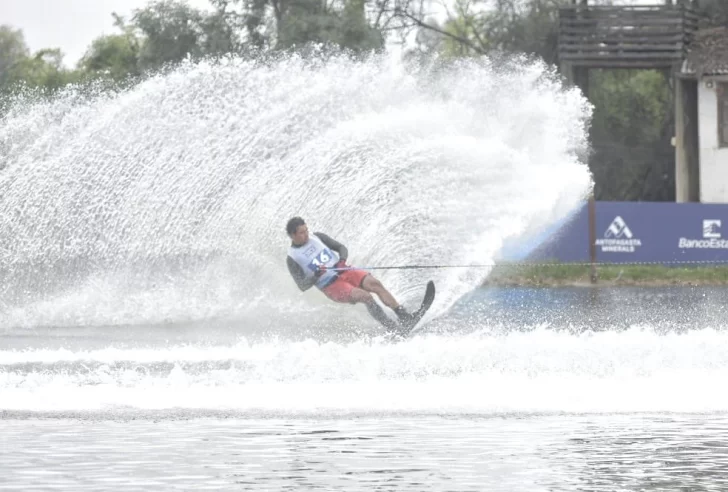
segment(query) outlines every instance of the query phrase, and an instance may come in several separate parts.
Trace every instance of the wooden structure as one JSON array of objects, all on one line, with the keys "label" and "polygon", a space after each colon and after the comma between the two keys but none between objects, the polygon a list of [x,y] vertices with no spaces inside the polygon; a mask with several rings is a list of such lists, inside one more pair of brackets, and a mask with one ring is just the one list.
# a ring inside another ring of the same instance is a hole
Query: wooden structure
[{"label": "wooden structure", "polygon": [[572,4],[559,9],[558,51],[562,74],[588,97],[589,69],[655,69],[664,71],[674,82],[675,135],[673,140],[676,160],[675,164],[676,202],[697,202],[728,203],[728,27],[700,29],[695,0],[668,0],[652,5],[626,6],[588,6],[588,0],[572,0]]},{"label": "wooden structure", "polygon": [[588,70],[592,68],[657,69],[677,70],[685,56],[687,48],[697,27],[698,17],[687,1],[679,1],[676,5],[668,4],[629,6],[589,6],[586,0],[572,0],[573,4],[559,9],[559,32],[558,51],[562,72],[570,82],[578,84],[584,93],[588,95]]},{"label": "wooden structure", "polygon": [[674,5],[629,6],[601,6],[573,5],[561,8],[559,12],[559,59],[571,65],[594,68],[668,68],[681,63],[698,23],[697,13],[685,2]]}]

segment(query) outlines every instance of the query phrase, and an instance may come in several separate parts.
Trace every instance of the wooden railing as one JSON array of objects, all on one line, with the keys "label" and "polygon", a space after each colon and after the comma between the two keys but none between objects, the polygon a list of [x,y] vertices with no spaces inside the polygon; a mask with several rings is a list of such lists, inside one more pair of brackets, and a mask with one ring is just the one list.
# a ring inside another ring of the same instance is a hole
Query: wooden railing
[{"label": "wooden railing", "polygon": [[686,49],[698,24],[698,16],[692,9],[682,3],[678,5],[632,6],[575,6],[564,7],[559,10],[559,61],[576,66],[599,68],[653,68],[674,66],[684,58]]}]

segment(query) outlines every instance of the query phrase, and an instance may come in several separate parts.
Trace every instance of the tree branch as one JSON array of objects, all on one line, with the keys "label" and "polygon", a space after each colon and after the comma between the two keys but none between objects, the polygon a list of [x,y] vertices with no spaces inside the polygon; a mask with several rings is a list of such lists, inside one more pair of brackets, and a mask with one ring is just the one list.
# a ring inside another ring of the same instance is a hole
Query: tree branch
[{"label": "tree branch", "polygon": [[[381,19],[387,9],[388,1],[390,0],[384,0],[381,2],[377,1],[376,4],[378,8],[378,12],[373,26],[376,29],[380,29],[380,25]],[[388,24],[388,21],[385,23]]]},{"label": "tree branch", "polygon": [[395,9],[395,15],[409,19],[411,21],[417,26],[421,28],[427,29],[452,39],[472,49],[479,54],[485,53],[482,49],[474,44],[468,39],[446,31],[439,28],[439,27],[431,25],[417,18],[408,12],[399,9]]},{"label": "tree branch", "polygon": [[[459,17],[463,19],[465,23],[466,28],[470,28],[476,40],[479,44],[482,51],[486,51],[487,44],[480,34],[479,29],[473,24],[472,20],[472,16],[468,15],[469,8],[471,3],[467,0],[464,9],[459,0],[456,4]],[[448,14],[449,18],[452,18],[448,7],[446,5],[445,7]]]}]

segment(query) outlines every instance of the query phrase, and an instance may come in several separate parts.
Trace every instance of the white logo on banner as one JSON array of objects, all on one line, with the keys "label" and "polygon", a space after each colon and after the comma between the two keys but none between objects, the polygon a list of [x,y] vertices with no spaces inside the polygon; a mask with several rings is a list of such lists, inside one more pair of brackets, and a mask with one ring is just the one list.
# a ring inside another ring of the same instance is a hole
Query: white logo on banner
[{"label": "white logo on banner", "polygon": [[634,237],[634,234],[625,221],[621,216],[616,216],[604,233],[604,239],[597,239],[595,244],[601,247],[601,252],[607,252],[630,253],[634,252],[636,248],[642,245],[640,239]]},{"label": "white logo on banner", "polygon": [[702,235],[703,239],[689,239],[683,237],[679,238],[679,248],[684,249],[728,249],[728,240],[721,239],[721,232],[722,220],[718,219],[705,219],[702,223]]},{"label": "white logo on banner", "polygon": [[721,229],[721,220],[703,220],[703,238],[720,238],[721,236],[720,227]]}]

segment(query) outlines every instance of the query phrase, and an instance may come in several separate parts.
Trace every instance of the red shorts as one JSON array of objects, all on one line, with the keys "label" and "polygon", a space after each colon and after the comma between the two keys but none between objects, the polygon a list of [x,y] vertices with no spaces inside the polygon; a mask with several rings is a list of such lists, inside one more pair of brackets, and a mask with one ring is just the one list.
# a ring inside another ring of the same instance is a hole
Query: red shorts
[{"label": "red shorts", "polygon": [[341,272],[337,279],[334,282],[322,289],[323,293],[332,300],[336,302],[347,303],[355,302],[351,299],[351,293],[354,288],[360,288],[364,279],[369,273],[364,270],[354,269]]}]

